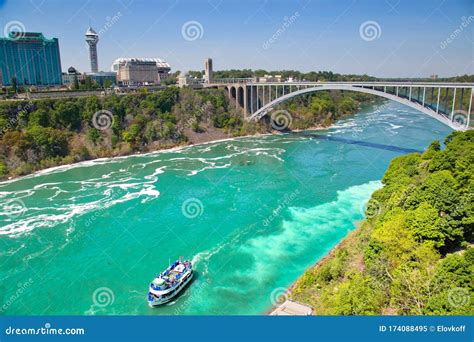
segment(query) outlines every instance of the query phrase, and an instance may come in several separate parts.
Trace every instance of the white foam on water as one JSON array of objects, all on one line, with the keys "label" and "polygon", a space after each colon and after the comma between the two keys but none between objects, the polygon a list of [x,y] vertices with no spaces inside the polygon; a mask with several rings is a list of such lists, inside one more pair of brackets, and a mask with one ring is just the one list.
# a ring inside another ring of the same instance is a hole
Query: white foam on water
[{"label": "white foam on water", "polygon": [[167,166],[161,166],[163,167],[156,168],[154,172],[150,175],[145,176],[144,178],[149,180],[153,180],[155,183],[157,179],[156,175],[162,174],[166,172],[164,171]]},{"label": "white foam on water", "polygon": [[[337,192],[337,199],[331,202],[325,203],[312,208],[289,207],[289,211],[291,216],[291,220],[284,220],[280,226],[274,228],[274,232],[252,238],[240,246],[240,250],[254,256],[254,272],[245,271],[245,274],[258,274],[257,281],[265,281],[265,274],[270,275],[274,273],[274,268],[281,264],[279,260],[293,257],[299,253],[303,253],[309,243],[313,244],[324,238],[335,234],[344,236],[352,228],[353,221],[361,219],[360,204],[368,199],[375,190],[381,188],[382,184],[378,181],[372,181],[365,184],[353,186],[347,189]],[[337,234],[340,229],[344,230],[343,234]]]},{"label": "white foam on water", "polygon": [[211,165],[201,168],[202,169],[193,170],[186,175],[191,176],[193,176],[199,173],[207,170],[216,169],[221,169],[230,167],[232,165],[231,163],[220,165],[215,164],[217,163],[211,163]]},{"label": "white foam on water", "polygon": [[333,125],[328,128],[331,129],[337,129],[335,130],[342,128],[349,128],[357,126],[357,123],[353,120],[346,120],[348,121],[343,121]]},{"label": "white foam on water", "polygon": [[226,242],[220,244],[208,250],[197,253],[192,259],[193,268],[196,268],[196,265],[201,265],[199,272],[204,276],[209,273],[209,263],[211,258],[219,253],[224,249],[231,246],[238,245],[238,240],[246,233],[247,229],[242,229],[236,234]]},{"label": "white foam on water", "polygon": [[[81,189],[74,191],[72,196],[62,201],[52,201],[55,205],[51,207],[46,206],[42,207],[25,206],[25,211],[18,217],[9,217],[7,212],[3,212],[8,208],[0,206],[0,216],[3,216],[2,223],[7,223],[0,228],[0,235],[5,235],[11,237],[15,237],[32,231],[38,228],[51,228],[61,224],[72,222],[73,218],[98,210],[105,210],[117,204],[140,198],[142,204],[151,201],[159,197],[160,193],[153,184],[154,180],[146,182],[122,183],[124,181],[129,181],[133,178],[127,178],[116,181],[95,183],[90,181],[80,181]],[[32,190],[30,191],[15,191],[2,194],[21,198],[20,193],[31,195],[36,192]],[[64,190],[59,189],[48,199],[51,200]],[[126,193],[115,193],[114,188],[119,188]],[[82,203],[76,203],[76,200],[86,198],[86,202]],[[90,192],[97,187],[99,191]],[[89,197],[95,199],[90,201]],[[98,200],[97,196],[102,196]]]},{"label": "white foam on water", "polygon": [[[186,152],[190,149],[194,149],[197,147],[208,145],[216,145],[224,142],[238,140],[246,141],[244,139],[260,139],[263,137],[273,135],[269,133],[270,134],[260,134],[238,137],[228,138],[206,142],[194,145],[178,146],[166,149],[144,153],[139,153],[123,156],[99,158],[92,160],[83,161],[71,164],[57,166],[37,171],[29,175],[24,176],[0,182],[0,187],[11,183],[25,179],[33,178],[44,175],[67,171],[74,168],[89,167],[99,165],[121,163],[123,159],[139,158],[146,157],[151,157],[163,154],[177,153],[178,154]],[[149,162],[153,163],[154,161]]]}]

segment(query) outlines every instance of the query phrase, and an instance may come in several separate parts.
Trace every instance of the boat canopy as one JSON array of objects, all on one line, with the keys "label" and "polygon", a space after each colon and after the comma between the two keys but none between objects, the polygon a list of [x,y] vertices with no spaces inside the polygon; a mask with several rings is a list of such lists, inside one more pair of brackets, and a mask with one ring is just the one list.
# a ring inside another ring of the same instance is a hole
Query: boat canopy
[{"label": "boat canopy", "polygon": [[160,286],[164,284],[165,282],[165,280],[161,278],[155,278],[153,281],[154,284]]},{"label": "boat canopy", "polygon": [[180,273],[184,271],[185,270],[185,266],[184,264],[180,264],[178,265],[173,269],[176,270],[177,272],[181,272]]}]

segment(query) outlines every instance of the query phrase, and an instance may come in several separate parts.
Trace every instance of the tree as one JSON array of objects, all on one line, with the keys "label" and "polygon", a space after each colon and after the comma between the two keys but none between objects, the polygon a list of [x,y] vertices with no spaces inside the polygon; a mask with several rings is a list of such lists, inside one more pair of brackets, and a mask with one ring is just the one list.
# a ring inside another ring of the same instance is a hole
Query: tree
[{"label": "tree", "polygon": [[45,127],[49,126],[49,116],[45,109],[37,109],[30,114],[28,122],[28,125],[39,125]]},{"label": "tree", "polygon": [[380,307],[383,300],[383,294],[378,290],[376,288],[371,277],[365,277],[357,273],[352,273],[348,279],[339,284],[336,291],[325,294],[325,299],[331,303],[333,307],[330,313],[337,315],[377,315],[381,313]]},{"label": "tree", "polygon": [[93,85],[92,78],[90,76],[86,76],[84,82],[84,86],[86,90],[91,90],[93,89]]},{"label": "tree", "polygon": [[416,239],[421,242],[429,240],[432,241],[437,249],[445,245],[445,236],[440,228],[440,219],[438,215],[438,211],[431,205],[427,202],[422,202],[416,209],[408,212],[407,221],[407,226],[414,235]]},{"label": "tree", "polygon": [[136,143],[139,137],[141,129],[139,124],[132,124],[127,130],[122,133],[122,139],[126,142],[132,143]]},{"label": "tree", "polygon": [[32,142],[34,147],[41,157],[46,158],[60,156],[62,157],[68,155],[68,141],[69,135],[67,132],[49,127],[45,128],[38,125],[34,125],[28,129],[27,134],[27,138]]},{"label": "tree", "polygon": [[56,128],[60,128],[79,129],[81,121],[81,117],[79,109],[73,101],[69,100],[65,102],[60,102],[55,109],[52,114],[52,123]]},{"label": "tree", "polygon": [[76,73],[74,76],[73,85],[73,89],[75,90],[79,89],[79,83],[78,78]]},{"label": "tree", "polygon": [[[473,240],[474,216],[474,203],[472,199],[472,187],[474,183],[474,131],[452,133],[446,140],[446,147],[443,151],[438,141],[433,142],[424,154],[410,154],[396,158],[392,161],[383,178],[384,187],[376,191],[371,197],[379,202],[378,211],[372,212],[370,220],[363,222],[355,235],[351,235],[343,244],[349,256],[340,273],[342,277],[332,277],[331,266],[338,258],[334,253],[324,260],[322,265],[303,278],[304,282],[298,282],[295,290],[298,300],[311,303],[323,314],[352,314],[364,312],[364,308],[373,308],[372,312],[425,315],[429,314],[444,315],[472,315],[474,311],[474,284],[472,280],[474,256],[474,249],[470,247]],[[386,299],[372,302],[370,296],[381,295]],[[361,264],[361,250],[363,250],[363,263]]]},{"label": "tree", "polygon": [[87,136],[89,140],[95,144],[97,143],[97,142],[101,137],[101,135],[98,129],[94,128],[90,128],[87,133]]},{"label": "tree", "polygon": [[111,88],[113,84],[111,80],[107,79],[104,82],[104,86],[102,86],[106,89]]},{"label": "tree", "polygon": [[2,177],[6,175],[8,171],[6,164],[2,161],[0,161],[0,177]]},{"label": "tree", "polygon": [[11,81],[11,85],[13,93],[17,93],[18,91],[17,79],[16,77],[12,77]]}]

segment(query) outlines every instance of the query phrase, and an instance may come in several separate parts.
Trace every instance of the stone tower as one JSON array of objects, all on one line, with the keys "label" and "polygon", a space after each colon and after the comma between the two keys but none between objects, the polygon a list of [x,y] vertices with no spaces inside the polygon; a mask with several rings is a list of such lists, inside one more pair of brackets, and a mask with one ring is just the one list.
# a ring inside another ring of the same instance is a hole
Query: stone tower
[{"label": "stone tower", "polygon": [[204,78],[206,83],[212,83],[213,81],[213,67],[212,60],[211,58],[207,58],[205,61],[205,74]]},{"label": "stone tower", "polygon": [[89,52],[91,67],[91,72],[96,73],[98,72],[98,65],[97,48],[97,44],[99,40],[99,35],[91,28],[93,27],[89,27],[85,35],[85,37],[86,41],[89,46]]}]

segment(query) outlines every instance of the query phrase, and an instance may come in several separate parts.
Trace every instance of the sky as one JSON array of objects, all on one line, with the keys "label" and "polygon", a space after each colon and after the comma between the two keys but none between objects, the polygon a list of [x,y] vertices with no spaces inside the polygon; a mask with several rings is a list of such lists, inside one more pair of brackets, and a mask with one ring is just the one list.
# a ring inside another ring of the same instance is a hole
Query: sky
[{"label": "sky", "polygon": [[172,71],[203,70],[205,57],[212,57],[215,70],[248,68],[252,69],[316,71],[323,70],[347,74],[366,74],[378,77],[425,77],[435,74],[443,77],[474,73],[474,1],[469,0],[252,0],[11,0],[0,0],[0,35],[4,36],[11,28],[19,27],[31,32],[41,32],[48,38],[55,37],[59,39],[62,69],[74,66],[80,71],[91,71],[84,36],[89,24],[99,33],[98,54],[100,70],[108,71],[113,61],[120,57],[158,57],[170,63]]}]

